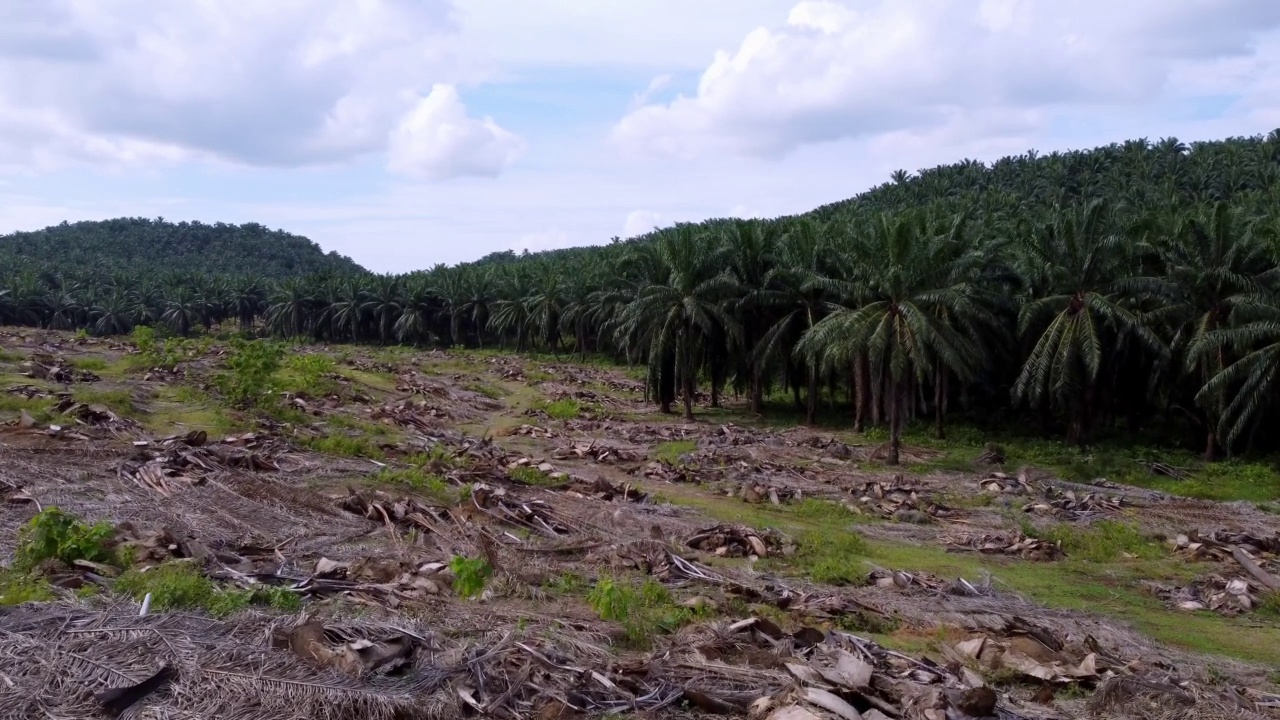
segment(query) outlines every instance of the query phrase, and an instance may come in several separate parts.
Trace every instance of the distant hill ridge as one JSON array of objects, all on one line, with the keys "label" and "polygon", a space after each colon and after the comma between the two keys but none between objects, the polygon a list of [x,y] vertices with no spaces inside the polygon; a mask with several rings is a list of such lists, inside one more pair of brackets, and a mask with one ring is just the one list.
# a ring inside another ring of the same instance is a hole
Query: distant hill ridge
[{"label": "distant hill ridge", "polygon": [[237,225],[223,223],[171,222],[163,219],[121,218],[100,221],[66,222],[40,230],[0,235],[0,268],[5,272],[28,270],[40,272],[54,271],[70,274],[124,272],[140,275],[171,273],[201,273],[215,275],[246,275],[274,279],[322,273],[345,274],[369,272],[348,257],[324,250],[308,238],[253,223]]}]

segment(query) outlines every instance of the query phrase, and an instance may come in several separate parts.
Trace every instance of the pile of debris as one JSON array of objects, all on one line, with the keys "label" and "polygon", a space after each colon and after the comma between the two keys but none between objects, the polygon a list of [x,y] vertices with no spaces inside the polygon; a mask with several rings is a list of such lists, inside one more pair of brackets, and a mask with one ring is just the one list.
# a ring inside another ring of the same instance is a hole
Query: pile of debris
[{"label": "pile of debris", "polygon": [[386,424],[393,424],[405,427],[411,427],[427,433],[437,428],[441,420],[448,420],[453,417],[449,412],[433,405],[420,398],[411,398],[385,404],[371,409],[371,419]]},{"label": "pile of debris", "polygon": [[1187,533],[1178,535],[1175,541],[1175,550],[1181,555],[1193,561],[1210,560],[1224,560],[1233,558],[1235,549],[1238,548],[1254,556],[1265,554],[1280,555],[1280,533],[1269,536],[1261,536],[1249,533],[1217,530],[1204,537],[1195,529]]},{"label": "pile of debris", "polygon": [[1223,615],[1232,616],[1255,609],[1264,595],[1273,591],[1255,581],[1240,577],[1228,578],[1218,575],[1211,575],[1181,587],[1149,583],[1151,590],[1173,608],[1189,612],[1209,610]]},{"label": "pile of debris", "polygon": [[723,557],[744,557],[763,558],[773,556],[788,556],[795,553],[796,545],[792,540],[776,530],[770,529],[758,532],[746,526],[722,524],[699,530],[684,542],[687,547]]},{"label": "pile of debris", "polygon": [[851,491],[857,503],[851,508],[858,512],[864,511],[887,519],[918,524],[931,522],[935,519],[950,520],[958,517],[959,512],[942,504],[933,501],[917,487],[904,483],[901,475],[895,475],[891,482],[871,481],[866,483],[860,488]]},{"label": "pile of debris", "polygon": [[1062,520],[1077,521],[1088,521],[1118,514],[1134,504],[1125,497],[1092,492],[1078,494],[1073,490],[1063,490],[1053,487],[1047,487],[1044,493],[1044,498],[1024,505],[1022,510],[1028,513],[1049,516]]},{"label": "pile of debris", "polygon": [[1031,494],[1037,491],[1037,487],[1032,483],[1024,469],[1015,476],[1010,476],[1003,472],[993,472],[986,478],[979,480],[978,487],[981,491],[1003,494]]},{"label": "pile of debris", "polygon": [[556,459],[568,459],[577,458],[586,459],[594,462],[611,464],[622,462],[637,462],[643,458],[640,454],[628,448],[598,440],[593,440],[588,443],[579,442],[567,447],[560,447],[553,451],[552,457]]},{"label": "pile of debris", "polygon": [[783,486],[769,485],[759,482],[748,482],[743,484],[735,491],[730,489],[729,494],[739,496],[745,503],[756,504],[767,502],[778,506],[784,502],[798,502],[804,499],[801,489]]},{"label": "pile of debris", "polygon": [[577,497],[589,497],[608,502],[617,499],[634,502],[642,502],[648,495],[630,484],[616,485],[601,477],[590,480],[576,476],[569,476],[567,480],[553,489],[558,490]]},{"label": "pile of debris", "polygon": [[512,432],[513,434],[530,437],[536,439],[544,439],[557,437],[558,433],[552,428],[537,426],[527,424],[523,424]]},{"label": "pile of debris", "polygon": [[71,368],[52,358],[42,358],[23,362],[22,367],[26,369],[23,374],[33,379],[44,380],[60,384],[69,384],[77,382],[87,383],[100,381],[101,377],[89,371]]},{"label": "pile of debris", "polygon": [[1025,536],[1019,532],[997,532],[989,533],[967,534],[942,538],[949,549],[975,551],[986,554],[999,554],[1016,556],[1033,561],[1053,561],[1062,559],[1065,555],[1060,545],[1043,539]]},{"label": "pile of debris", "polygon": [[117,474],[166,497],[186,486],[203,482],[209,475],[235,469],[253,472],[275,472],[280,470],[277,449],[259,440],[258,435],[232,436],[220,443],[207,445],[207,432],[194,431],[183,436],[176,436],[156,441],[135,441],[135,453],[116,467]]}]

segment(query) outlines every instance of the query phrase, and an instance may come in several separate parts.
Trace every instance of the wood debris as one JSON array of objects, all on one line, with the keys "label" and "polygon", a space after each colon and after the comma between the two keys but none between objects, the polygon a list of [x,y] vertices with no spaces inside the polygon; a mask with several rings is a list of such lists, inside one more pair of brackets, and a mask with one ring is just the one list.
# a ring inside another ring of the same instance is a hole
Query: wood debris
[{"label": "wood debris", "polygon": [[1079,522],[1115,515],[1132,506],[1132,502],[1124,497],[1092,492],[1078,493],[1071,489],[1064,490],[1051,487],[1045,489],[1044,498],[1025,504],[1022,508],[1023,512]]},{"label": "wood debris", "polygon": [[975,551],[986,554],[999,554],[1016,556],[1033,561],[1053,561],[1063,558],[1065,554],[1059,544],[1053,543],[1042,539],[1025,536],[1018,532],[994,532],[957,535],[943,538],[943,542],[951,549]]},{"label": "wood debris", "polygon": [[889,519],[920,524],[930,522],[934,519],[954,519],[959,515],[956,511],[940,503],[934,502],[916,486],[904,483],[901,475],[897,475],[889,482],[875,481],[867,482],[861,488],[851,491],[857,502],[853,509]]},{"label": "wood debris", "polygon": [[776,530],[767,530],[759,532],[743,525],[726,525],[722,524],[700,530],[685,541],[687,547],[723,557],[749,557],[762,558],[780,555],[784,556],[794,554],[796,547],[794,542]]}]

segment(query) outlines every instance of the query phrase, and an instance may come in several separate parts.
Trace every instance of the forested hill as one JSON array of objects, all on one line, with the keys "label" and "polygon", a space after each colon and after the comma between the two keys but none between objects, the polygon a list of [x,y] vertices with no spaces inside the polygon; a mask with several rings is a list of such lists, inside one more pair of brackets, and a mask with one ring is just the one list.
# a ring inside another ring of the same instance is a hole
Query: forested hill
[{"label": "forested hill", "polygon": [[127,272],[134,277],[194,273],[234,276],[250,275],[270,279],[319,274],[365,273],[364,269],[349,258],[323,250],[310,239],[253,223],[239,224],[187,222],[173,223],[162,219],[120,218],[111,220],[64,223],[37,231],[0,235],[0,267],[8,271],[30,270],[75,275]]}]

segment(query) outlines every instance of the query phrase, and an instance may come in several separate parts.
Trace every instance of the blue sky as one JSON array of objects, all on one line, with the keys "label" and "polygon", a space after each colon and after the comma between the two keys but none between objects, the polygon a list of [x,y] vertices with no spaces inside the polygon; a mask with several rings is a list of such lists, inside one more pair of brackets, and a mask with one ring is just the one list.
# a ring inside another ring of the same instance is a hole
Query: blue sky
[{"label": "blue sky", "polygon": [[400,271],[474,259],[496,250],[542,249],[601,242],[679,221],[798,212],[857,193],[902,168],[911,170],[965,158],[988,160],[1034,148],[1044,151],[1171,135],[1188,141],[1267,132],[1280,126],[1280,4],[1270,0],[1211,0],[1046,3],[1029,0],[701,0],[695,4],[665,0],[589,3],[564,0],[279,0],[270,3],[20,0],[0,6],[0,232],[124,215],[267,224],[305,235],[378,271]]}]

